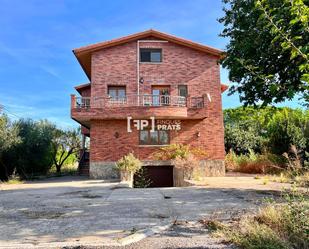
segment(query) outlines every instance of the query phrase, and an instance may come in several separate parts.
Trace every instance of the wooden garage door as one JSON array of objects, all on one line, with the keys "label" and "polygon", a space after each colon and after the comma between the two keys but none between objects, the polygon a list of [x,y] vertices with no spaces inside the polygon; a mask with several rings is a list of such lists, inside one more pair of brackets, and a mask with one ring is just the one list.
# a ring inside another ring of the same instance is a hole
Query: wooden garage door
[{"label": "wooden garage door", "polygon": [[148,187],[173,187],[173,166],[144,166],[147,173],[148,177],[151,181],[151,185]]}]

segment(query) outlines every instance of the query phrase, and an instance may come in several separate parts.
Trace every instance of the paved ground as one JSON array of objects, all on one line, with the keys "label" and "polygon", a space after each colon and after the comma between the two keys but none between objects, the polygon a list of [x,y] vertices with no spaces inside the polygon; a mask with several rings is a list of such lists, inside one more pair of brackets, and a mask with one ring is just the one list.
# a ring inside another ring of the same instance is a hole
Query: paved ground
[{"label": "paved ground", "polygon": [[150,237],[140,241],[126,246],[108,247],[103,246],[101,247],[65,247],[65,249],[180,249],[178,248],[187,249],[236,249],[236,247],[232,245],[227,245],[222,241],[218,239],[213,238],[209,233],[200,223],[196,222],[180,222],[180,224],[176,225],[169,229],[159,234]]},{"label": "paved ground", "polygon": [[[82,178],[59,178],[16,185],[0,185],[0,248],[29,248],[38,247],[42,248],[84,245],[89,246],[118,246],[120,241],[124,241],[126,236],[133,234],[138,230],[171,224],[176,221],[195,221],[203,217],[214,217],[222,219],[228,219],[233,215],[244,210],[256,208],[263,198],[277,193],[273,191],[282,189],[282,184],[270,183],[264,186],[261,180],[256,180],[251,177],[206,178],[206,186],[179,188],[133,189],[122,188],[118,183],[110,183],[99,180],[89,180]],[[225,248],[225,246],[212,241],[207,234],[199,234],[186,226],[182,228],[177,226],[173,229],[132,245],[127,248],[182,248],[175,247],[182,239],[187,248]],[[170,247],[150,247],[150,245],[159,241],[165,245],[170,243]],[[194,235],[179,233],[178,229],[189,229]],[[208,245],[208,247],[197,247],[201,244]]]}]

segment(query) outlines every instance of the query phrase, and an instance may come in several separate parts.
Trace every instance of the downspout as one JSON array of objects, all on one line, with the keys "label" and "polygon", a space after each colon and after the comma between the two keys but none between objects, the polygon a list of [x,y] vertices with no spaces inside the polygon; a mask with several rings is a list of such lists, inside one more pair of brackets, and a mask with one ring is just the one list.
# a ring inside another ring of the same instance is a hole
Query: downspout
[{"label": "downspout", "polygon": [[140,58],[139,53],[140,55],[139,48],[139,42],[141,41],[137,40],[137,67],[136,65],[137,71],[137,93],[138,97],[137,95],[138,104],[137,104],[139,107],[140,103],[140,93],[139,80],[140,76],[139,78],[139,56]]}]

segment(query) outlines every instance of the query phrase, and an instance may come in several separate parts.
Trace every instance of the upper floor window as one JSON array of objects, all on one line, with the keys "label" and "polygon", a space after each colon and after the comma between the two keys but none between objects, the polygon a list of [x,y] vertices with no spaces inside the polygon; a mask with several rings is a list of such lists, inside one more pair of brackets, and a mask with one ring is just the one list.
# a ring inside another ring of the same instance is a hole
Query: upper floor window
[{"label": "upper floor window", "polygon": [[162,49],[152,48],[140,48],[140,62],[156,62],[154,63],[162,62]]},{"label": "upper floor window", "polygon": [[178,85],[178,95],[180,96],[187,97],[188,96],[188,92],[187,85]]},{"label": "upper floor window", "polygon": [[116,102],[125,101],[126,99],[126,87],[124,86],[108,86],[108,94],[110,98],[110,102]]}]

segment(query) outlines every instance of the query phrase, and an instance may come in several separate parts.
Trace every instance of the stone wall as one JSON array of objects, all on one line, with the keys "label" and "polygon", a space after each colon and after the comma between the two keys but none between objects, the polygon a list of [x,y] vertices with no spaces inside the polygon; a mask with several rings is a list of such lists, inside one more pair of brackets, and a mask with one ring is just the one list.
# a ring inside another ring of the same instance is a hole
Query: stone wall
[{"label": "stone wall", "polygon": [[[115,162],[109,161],[110,162],[100,162],[90,162],[90,168],[89,172],[90,178],[97,179],[120,179],[119,171],[115,167]],[[199,171],[201,177],[206,176],[225,176],[225,166],[223,160],[202,160]],[[184,186],[183,177],[183,171],[174,168],[173,175],[174,173],[174,186]],[[170,161],[153,161],[147,160],[149,161],[143,161],[143,166],[152,166],[156,165],[160,168],[160,165],[170,165],[172,166]]]},{"label": "stone wall", "polygon": [[224,160],[202,160],[200,164],[200,169],[202,176],[225,176],[225,165]]},{"label": "stone wall", "polygon": [[90,178],[95,179],[106,179],[110,180],[115,179],[120,179],[120,174],[118,170],[118,169],[115,168],[115,162],[90,162],[90,166],[89,173]]}]

